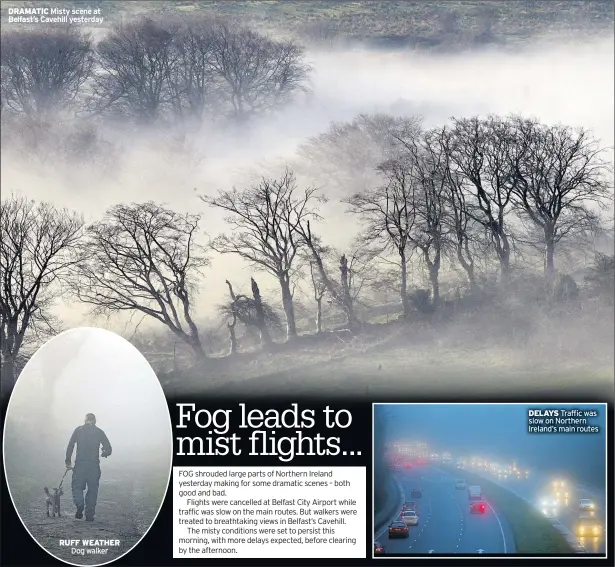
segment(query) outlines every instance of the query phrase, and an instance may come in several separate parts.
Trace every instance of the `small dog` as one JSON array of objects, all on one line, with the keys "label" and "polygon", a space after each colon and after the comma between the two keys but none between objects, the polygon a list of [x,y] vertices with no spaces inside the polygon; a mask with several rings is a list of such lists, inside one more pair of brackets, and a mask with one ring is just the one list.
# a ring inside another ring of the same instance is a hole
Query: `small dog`
[{"label": "small dog", "polygon": [[62,488],[58,488],[52,489],[53,493],[51,493],[48,487],[44,487],[44,491],[47,496],[45,503],[46,503],[46,514],[49,518],[50,514],[50,507],[51,509],[51,514],[54,518],[56,516],[61,517],[60,501],[60,497],[64,494]]}]

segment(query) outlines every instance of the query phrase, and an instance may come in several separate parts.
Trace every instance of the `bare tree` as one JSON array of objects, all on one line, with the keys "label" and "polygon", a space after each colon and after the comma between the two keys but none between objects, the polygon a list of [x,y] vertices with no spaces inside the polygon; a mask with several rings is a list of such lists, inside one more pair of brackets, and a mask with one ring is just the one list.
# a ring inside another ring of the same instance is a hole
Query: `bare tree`
[{"label": "bare tree", "polygon": [[279,326],[280,320],[276,311],[267,303],[262,300],[259,287],[255,280],[251,278],[252,297],[242,294],[235,294],[232,285],[227,279],[226,283],[229,289],[230,302],[221,306],[218,310],[230,320],[226,323],[229,330],[231,345],[231,354],[235,354],[237,350],[237,340],[235,330],[238,321],[247,327],[255,327],[259,332],[262,346],[269,349],[273,344],[270,332],[270,328]]},{"label": "bare tree", "polygon": [[407,146],[412,154],[412,161],[417,165],[414,169],[417,189],[413,193],[414,200],[413,205],[416,220],[410,235],[410,241],[420,252],[427,267],[431,289],[432,305],[437,306],[440,302],[440,289],[439,276],[443,254],[447,244],[448,234],[446,219],[448,215],[447,207],[449,191],[449,178],[444,169],[445,159],[443,149],[437,145],[430,144],[428,138],[422,140],[417,144]]},{"label": "bare tree", "polygon": [[[313,266],[330,296],[343,310],[346,315],[348,327],[352,329],[356,328],[359,322],[354,306],[353,296],[349,291],[349,286],[343,288],[334,277],[330,275],[331,271],[326,267],[326,261],[331,255],[331,249],[323,245],[319,237],[312,232],[310,220],[305,221],[297,224],[296,229],[301,238],[301,242],[305,245],[313,262]],[[344,278],[344,262],[340,262],[340,277]]]},{"label": "bare tree", "polygon": [[466,274],[471,292],[477,292],[477,284],[475,258],[478,253],[477,249],[478,235],[477,224],[469,213],[468,197],[464,188],[463,177],[455,170],[450,161],[451,151],[451,133],[447,127],[431,130],[425,134],[425,142],[431,152],[435,152],[440,156],[438,170],[446,181],[448,190],[444,195],[448,214],[444,217],[447,228],[448,240],[451,246],[447,248],[447,252],[452,250],[456,259]]},{"label": "bare tree", "polygon": [[197,276],[209,262],[202,249],[195,241],[200,219],[197,215],[179,214],[153,202],[138,204],[113,206],[107,212],[104,219],[87,227],[87,239],[84,244],[84,253],[76,271],[74,283],[78,299],[92,306],[95,314],[110,314],[123,312],[138,311],[162,323],[181,340],[189,345],[198,357],[205,356],[197,327],[192,316],[192,299],[196,290],[195,285]]},{"label": "bare tree", "polygon": [[176,26],[158,23],[150,19],[145,19],[140,21],[117,25],[97,46],[97,60],[100,72],[96,75],[93,87],[94,93],[92,100],[96,112],[112,110],[122,115],[132,117],[143,123],[151,123],[163,116],[173,101],[174,92],[169,88],[169,79],[174,70],[178,57],[175,47]]},{"label": "bare tree", "polygon": [[363,291],[378,277],[372,266],[373,261],[378,251],[371,248],[365,243],[360,240],[351,247],[349,254],[342,253],[339,257],[340,282],[345,301],[354,307],[356,305],[360,303],[360,297]]},{"label": "bare tree", "polygon": [[61,291],[58,284],[76,262],[75,249],[82,233],[83,219],[65,210],[58,210],[48,203],[39,203],[20,197],[12,196],[0,204],[1,215],[0,262],[1,281],[0,296],[0,330],[2,389],[2,397],[10,395],[16,379],[16,370],[21,350],[28,337],[38,337],[54,333],[56,329],[53,318],[49,311]]},{"label": "bare tree", "polygon": [[234,27],[221,21],[213,26],[211,49],[208,56],[211,67],[225,85],[226,98],[230,103],[233,117],[240,121],[244,121],[254,115],[269,112],[289,102],[298,91],[307,91],[306,84],[311,68],[303,59],[303,48],[290,41],[276,41],[246,28]]},{"label": "bare tree", "polygon": [[420,118],[395,117],[385,114],[361,114],[348,122],[333,122],[327,131],[310,139],[299,147],[298,152],[301,162],[299,167],[305,167],[311,175],[315,176],[328,186],[338,187],[346,193],[350,188],[355,194],[370,190],[379,180],[377,168],[382,163],[399,157],[399,152],[403,145],[399,142],[414,138],[420,130]]},{"label": "bare tree", "polygon": [[184,23],[175,35],[173,46],[177,64],[171,67],[169,77],[169,87],[173,93],[171,97],[174,115],[180,119],[190,118],[200,120],[204,117],[206,112],[215,108],[215,104],[221,102],[220,81],[210,63],[213,46],[213,23],[207,19],[190,19]]},{"label": "bare tree", "polygon": [[473,118],[469,119],[453,119],[453,124],[449,158],[454,167],[454,172],[463,180],[467,194],[471,199],[466,199],[466,211],[470,218],[481,225],[489,237],[500,264],[501,282],[506,283],[510,277],[512,246],[512,236],[507,217],[512,212],[513,178],[508,155],[513,136],[510,123],[497,117],[490,117],[486,119]]},{"label": "bare tree", "polygon": [[297,227],[312,218],[317,218],[317,214],[311,203],[319,200],[313,187],[299,193],[293,172],[287,169],[280,179],[262,179],[260,183],[246,190],[221,191],[217,197],[200,197],[209,205],[231,213],[225,220],[233,230],[233,235],[221,235],[212,242],[213,249],[222,254],[237,254],[258,268],[272,274],[279,281],[287,326],[287,338],[294,338],[297,334],[291,285],[295,261],[303,243]]},{"label": "bare tree", "polygon": [[590,267],[589,272],[585,277],[585,283],[588,285],[591,296],[602,298],[606,304],[613,305],[615,292],[615,256],[611,254],[596,253],[593,265]]},{"label": "bare tree", "polygon": [[516,181],[513,187],[513,196],[517,205],[529,219],[542,233],[544,241],[544,270],[546,281],[553,282],[555,278],[555,246],[561,240],[592,229],[598,222],[597,212],[613,199],[612,171],[602,156],[604,151],[588,131],[581,129],[577,130],[564,126],[547,126],[536,121],[517,117],[512,121],[515,128],[516,138],[510,156]]},{"label": "bare tree", "polygon": [[238,320],[238,316],[240,312],[237,307],[238,301],[231,284],[227,279],[226,282],[229,288],[229,292],[231,300],[230,304],[224,304],[219,307],[219,311],[228,319],[227,323],[227,327],[229,331],[230,345],[230,355],[234,355],[237,353],[238,349],[236,334],[236,327]]},{"label": "bare tree", "polygon": [[414,191],[414,180],[413,169],[416,165],[412,159],[399,158],[389,160],[381,164],[378,169],[385,177],[387,181],[386,185],[373,190],[365,191],[354,195],[345,201],[350,205],[350,211],[359,215],[365,223],[361,238],[366,242],[381,242],[383,251],[391,249],[398,254],[401,271],[400,296],[404,316],[409,315],[410,309],[407,293],[407,257],[408,245],[416,218]]},{"label": "bare tree", "polygon": [[93,69],[93,60],[90,36],[71,26],[61,30],[29,31],[12,32],[1,35],[1,67],[2,71],[1,94],[3,108],[34,119],[44,118],[52,111],[64,110],[77,99],[85,82],[91,77]]},{"label": "bare tree", "polygon": [[392,314],[389,311],[389,297],[392,295],[399,295],[399,268],[391,268],[391,264],[385,260],[385,268],[378,271],[377,277],[373,278],[370,284],[371,295],[376,306],[385,307],[386,324],[388,323]]}]

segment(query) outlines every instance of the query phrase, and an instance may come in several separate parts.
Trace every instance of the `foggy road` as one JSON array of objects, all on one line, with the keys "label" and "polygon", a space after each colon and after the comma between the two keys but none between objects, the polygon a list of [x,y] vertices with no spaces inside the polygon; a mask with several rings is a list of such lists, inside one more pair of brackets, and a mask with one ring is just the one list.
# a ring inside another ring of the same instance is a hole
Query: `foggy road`
[{"label": "foggy road", "polygon": [[[421,466],[399,474],[398,479],[405,493],[405,500],[416,500],[419,519],[418,526],[410,526],[410,536],[406,539],[388,539],[387,527],[374,537],[385,547],[387,554],[446,554],[450,553],[466,555],[473,554],[493,554],[514,553],[514,541],[505,518],[486,500],[487,510],[485,514],[470,514],[467,490],[455,489],[455,477],[438,469],[428,466]],[[410,494],[413,487],[423,489],[423,497],[413,499]]]},{"label": "foggy road", "polygon": [[[563,498],[560,503],[555,509],[547,508],[542,504],[545,500],[554,499],[552,484],[555,479],[551,476],[537,472],[532,472],[529,478],[524,480],[510,479],[498,479],[495,475],[471,469],[473,473],[480,474],[491,481],[504,487],[528,501],[542,513],[554,518],[573,536],[588,553],[604,554],[606,550],[606,517],[605,494],[573,483],[567,483],[568,498]],[[603,526],[601,535],[597,537],[582,538],[575,536],[577,520],[579,515],[578,504],[581,499],[591,499],[596,506],[595,514]],[[463,477],[463,470],[458,476]]]}]

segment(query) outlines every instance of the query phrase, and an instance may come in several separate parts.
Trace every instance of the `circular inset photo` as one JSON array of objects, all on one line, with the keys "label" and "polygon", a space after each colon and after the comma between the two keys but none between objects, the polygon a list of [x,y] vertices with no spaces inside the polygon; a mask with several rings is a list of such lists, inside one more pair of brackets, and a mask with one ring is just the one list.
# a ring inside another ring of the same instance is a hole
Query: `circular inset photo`
[{"label": "circular inset photo", "polygon": [[8,488],[17,513],[28,532],[39,545],[55,558],[73,565],[105,565],[128,553],[145,535],[157,517],[167,492],[172,466],[172,426],[166,399],[156,375],[142,354],[126,340],[112,332],[96,328],[77,328],[65,332],[51,339],[33,355],[18,378],[8,405],[4,429],[3,452]]}]

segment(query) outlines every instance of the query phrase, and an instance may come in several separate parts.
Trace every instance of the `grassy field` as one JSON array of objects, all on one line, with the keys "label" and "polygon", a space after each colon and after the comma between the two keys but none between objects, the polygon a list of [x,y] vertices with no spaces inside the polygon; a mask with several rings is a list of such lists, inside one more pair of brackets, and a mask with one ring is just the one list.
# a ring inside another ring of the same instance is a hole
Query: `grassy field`
[{"label": "grassy field", "polygon": [[[53,518],[45,516],[44,497],[41,485],[30,486],[22,482],[20,478],[10,479],[11,492],[18,514],[32,536],[41,546],[55,557],[73,564],[88,565],[111,561],[126,553],[136,545],[149,528],[156,516],[165,493],[167,479],[160,476],[151,479],[139,469],[127,471],[110,471],[104,470],[101,479],[95,522],[87,523],[83,520],[76,520],[74,516],[75,512],[70,489],[71,478],[69,473],[64,483],[64,495],[62,499],[62,516]],[[115,539],[120,541],[119,546],[110,547],[104,555],[71,555],[71,547],[60,546],[60,539]]]},{"label": "grassy field", "polygon": [[[199,14],[235,19],[255,26],[264,31],[280,31],[287,32],[305,41],[326,42],[345,40],[358,41],[381,47],[398,47],[409,46],[436,49],[452,49],[479,44],[515,45],[554,34],[558,35],[572,32],[590,35],[613,32],[613,2],[608,0],[582,1],[526,1],[504,2],[491,0],[483,1],[359,1],[355,2],[315,0],[261,1],[183,1],[173,2],[164,0],[155,2],[140,1],[119,3],[110,1],[78,2],[56,2],[52,4],[64,7],[76,5],[99,8],[107,26],[126,18],[145,15]],[[11,7],[27,5],[27,2],[2,2],[3,11]]]},{"label": "grassy field", "polygon": [[370,331],[343,342],[334,335],[325,336],[320,340],[300,340],[294,344],[280,345],[279,351],[272,354],[256,353],[206,360],[202,365],[181,367],[175,372],[157,372],[169,396],[192,393],[276,395],[282,392],[288,395],[364,396],[383,398],[400,395],[428,398],[481,398],[523,394],[528,397],[579,392],[611,398],[613,394],[612,346],[607,346],[610,335],[604,337],[604,344],[596,340],[588,344],[579,341],[575,332],[570,332],[561,345],[557,336],[526,342],[498,336],[494,329],[483,328],[490,338],[478,337],[472,334],[480,324],[468,322],[468,326],[442,333],[437,327],[417,324],[374,325]]},{"label": "grassy field", "polygon": [[[555,530],[549,521],[541,515],[525,501],[509,491],[473,473],[464,470],[463,475],[467,481],[480,485],[483,493],[486,497],[506,518],[512,531],[515,542],[516,553],[523,554],[571,554],[571,547],[560,533]],[[437,465],[441,468],[454,475],[458,474],[454,468],[441,465]]]}]

